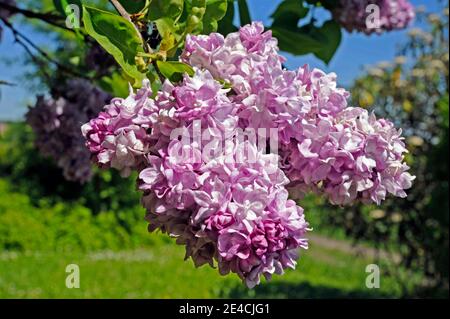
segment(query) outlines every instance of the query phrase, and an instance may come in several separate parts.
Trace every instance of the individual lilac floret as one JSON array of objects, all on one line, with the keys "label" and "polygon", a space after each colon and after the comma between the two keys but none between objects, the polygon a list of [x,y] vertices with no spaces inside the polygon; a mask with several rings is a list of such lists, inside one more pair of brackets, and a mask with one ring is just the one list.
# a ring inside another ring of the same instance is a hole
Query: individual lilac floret
[{"label": "individual lilac floret", "polygon": [[26,121],[32,128],[35,134],[35,143],[40,152],[45,156],[53,158],[59,167],[63,169],[64,177],[68,180],[83,183],[89,180],[92,176],[89,151],[84,146],[85,141],[80,131],[81,125],[99,112],[104,104],[110,98],[108,94],[93,86],[89,82],[79,79],[74,79],[65,84],[50,98],[45,98],[39,95],[35,106],[29,109],[26,115]]},{"label": "individual lilac floret", "polygon": [[[415,17],[414,7],[409,1],[405,0],[340,0],[332,12],[333,18],[349,32],[357,31],[358,32],[364,32],[365,34],[380,33],[397,29],[402,29],[408,26]],[[371,10],[367,11],[368,5],[376,5],[379,10],[379,21],[372,21],[373,19],[368,16],[374,14]],[[368,19],[370,23],[378,24],[376,27],[371,27],[367,23]]]},{"label": "individual lilac floret", "polygon": [[175,106],[173,117],[180,120],[180,121],[187,122],[197,119],[201,119],[215,112],[220,108],[229,107],[230,109],[231,103],[225,94],[230,90],[224,90],[219,82],[216,81],[208,71],[203,71],[197,70],[195,74],[192,78],[186,75],[180,85],[174,88],[172,93],[175,100]]},{"label": "individual lilac floret", "polygon": [[333,118],[327,117],[320,117],[315,120],[303,121],[302,139],[299,143],[289,145],[287,152],[289,154],[286,161],[289,167],[287,171],[292,184],[297,187],[299,183],[326,195],[333,204],[344,205],[360,200],[365,203],[373,202],[380,204],[386,197],[388,193],[398,197],[406,197],[405,189],[410,188],[415,177],[406,172],[409,168],[403,161],[406,150],[401,134],[401,130],[397,130],[391,122],[383,119],[377,119],[373,113],[369,114],[366,110],[359,108],[347,108]]},{"label": "individual lilac floret", "polygon": [[149,123],[142,122],[142,118],[138,117],[140,112],[144,107],[150,107],[153,102],[150,98],[152,93],[148,81],[144,81],[143,86],[137,93],[133,93],[131,88],[130,95],[126,98],[114,98],[97,117],[84,124],[81,128],[83,135],[86,139],[86,144],[93,156],[94,161],[98,163],[100,167],[112,167],[120,171],[123,176],[128,176],[133,169],[137,169],[143,164],[144,156],[147,152],[149,147],[147,133],[149,127]]}]

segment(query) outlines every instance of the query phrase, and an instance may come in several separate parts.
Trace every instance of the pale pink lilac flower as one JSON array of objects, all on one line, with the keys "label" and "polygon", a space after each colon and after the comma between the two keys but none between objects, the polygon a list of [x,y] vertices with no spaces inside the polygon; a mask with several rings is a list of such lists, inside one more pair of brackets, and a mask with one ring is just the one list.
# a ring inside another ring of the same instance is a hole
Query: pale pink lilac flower
[{"label": "pale pink lilac flower", "polygon": [[[140,189],[144,191],[143,205],[149,210],[147,219],[161,229],[177,239],[177,243],[186,244],[186,256],[192,258],[197,266],[207,263],[213,266],[216,259],[221,273],[233,272],[238,274],[250,288],[259,283],[261,274],[269,278],[273,273],[281,274],[286,267],[295,268],[298,247],[307,249],[306,233],[309,227],[304,219],[303,210],[288,198],[288,193],[284,187],[289,181],[281,170],[274,170],[272,157],[276,155],[258,153],[254,147],[249,144],[244,144],[249,150],[256,159],[254,163],[248,160],[241,162],[230,160],[229,154],[218,157],[215,161],[193,166],[180,166],[170,153],[162,158],[153,156],[149,159],[150,166],[140,173]],[[240,151],[235,149],[232,158]]]},{"label": "pale pink lilac flower", "polygon": [[270,31],[265,32],[262,24],[256,21],[252,24],[242,27],[238,32],[227,35],[225,39],[220,35],[216,34],[196,36],[189,36],[186,40],[186,47],[181,57],[183,61],[197,67],[207,69],[217,78],[232,84],[234,95],[230,97],[234,103],[239,106],[239,118],[241,127],[265,128],[276,127],[282,131],[280,137],[284,143],[290,143],[290,139],[295,133],[298,121],[311,113],[326,113],[335,114],[347,106],[348,91],[337,87],[335,73],[327,74],[317,69],[310,70],[305,66],[296,71],[287,71],[281,66],[285,59],[278,54],[277,41],[271,35]]},{"label": "pale pink lilac flower", "polygon": [[81,127],[82,132],[87,141],[87,145],[92,154],[95,161],[102,167],[112,167],[120,171],[123,176],[128,176],[132,170],[140,167],[143,163],[145,154],[147,153],[149,146],[147,131],[149,127],[149,123],[144,123],[138,118],[138,114],[144,107],[148,107],[153,102],[149,98],[152,94],[148,80],[144,82],[142,87],[136,94],[131,92],[127,98],[116,98],[112,99],[109,105],[105,106],[103,112],[100,113],[98,117],[93,119]]},{"label": "pale pink lilac flower", "polygon": [[339,205],[350,204],[358,200],[367,203],[373,202],[380,204],[386,197],[388,193],[398,197],[406,197],[405,189],[410,188],[414,177],[406,171],[410,168],[403,161],[406,150],[401,134],[401,130],[397,130],[390,121],[382,119],[377,120],[374,114],[360,108],[347,108],[333,117],[319,117],[314,120],[304,120],[301,143],[288,145],[285,151],[287,155],[285,161],[287,165],[286,172],[291,181],[291,188],[299,184],[309,186],[303,189],[314,190],[327,196],[331,203]]}]

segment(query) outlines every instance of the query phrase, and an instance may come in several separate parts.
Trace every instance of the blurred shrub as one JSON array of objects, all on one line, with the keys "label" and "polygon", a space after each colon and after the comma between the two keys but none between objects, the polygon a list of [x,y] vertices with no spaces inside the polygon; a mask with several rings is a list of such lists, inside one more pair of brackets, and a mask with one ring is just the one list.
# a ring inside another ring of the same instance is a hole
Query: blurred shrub
[{"label": "blurred shrub", "polygon": [[86,251],[102,249],[110,249],[115,250],[153,244],[161,238],[147,233],[146,223],[143,219],[144,211],[140,206],[124,209],[119,213],[103,212],[94,216],[90,209],[78,203],[64,203],[50,204],[43,199],[39,205],[35,206],[27,195],[11,192],[11,186],[8,181],[0,178],[0,250],[36,251],[49,250],[63,251],[72,250],[79,250]]},{"label": "blurred shrub", "polygon": [[417,176],[406,200],[389,199],[382,207],[367,207],[357,206],[344,210],[330,209],[329,213],[323,216],[322,223],[345,231],[347,235],[358,240],[367,240],[384,249],[393,249],[402,256],[401,263],[410,269],[422,272],[427,279],[419,285],[435,290],[448,291],[449,267],[449,238],[448,171],[449,155],[448,151],[449,113],[448,96],[449,92],[448,65],[449,60],[448,41],[448,7],[440,14],[425,14],[418,19],[427,21],[429,27],[425,30],[412,29],[409,34],[409,41],[393,63],[381,63],[356,81],[351,93],[357,104],[368,107],[373,106],[373,111],[379,115],[390,119],[403,129],[409,151],[406,160],[411,167],[411,173]]},{"label": "blurred shrub", "polygon": [[156,237],[148,234],[146,221],[144,219],[145,211],[138,202],[140,198],[135,185],[135,177],[124,179],[114,172],[96,170],[92,181],[83,185],[65,180],[61,170],[51,160],[40,156],[33,143],[33,133],[28,125],[21,123],[9,123],[4,133],[0,134],[0,249],[29,251],[30,250],[59,250],[76,249],[85,250],[129,248],[147,244],[152,244]]},{"label": "blurred shrub", "polygon": [[95,214],[106,210],[117,211],[125,207],[134,207],[139,201],[140,197],[136,189],[135,183],[136,177],[132,176],[124,180],[117,172],[110,170],[106,171],[96,170],[95,175],[91,181],[82,185],[78,183],[67,181],[63,176],[63,172],[51,159],[42,157],[34,146],[34,138],[31,128],[23,123],[9,123],[6,131],[0,137],[0,177],[7,178],[13,186],[13,190],[28,195],[33,204],[38,204],[44,197],[49,203],[54,204],[62,201],[67,202],[77,202],[87,207]]}]

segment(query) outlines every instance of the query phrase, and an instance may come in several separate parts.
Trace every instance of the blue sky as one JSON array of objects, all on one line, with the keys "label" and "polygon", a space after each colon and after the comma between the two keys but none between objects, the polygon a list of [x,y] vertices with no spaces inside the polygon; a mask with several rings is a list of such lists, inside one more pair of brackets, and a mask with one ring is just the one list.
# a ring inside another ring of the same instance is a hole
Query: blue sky
[{"label": "blue sky", "polygon": [[[308,64],[312,67],[317,67],[327,72],[336,72],[338,76],[338,81],[341,86],[349,86],[352,82],[362,71],[365,66],[372,65],[382,61],[391,61],[396,55],[398,45],[406,40],[406,30],[401,30],[379,35],[367,36],[355,33],[349,34],[345,32],[340,47],[328,66],[311,55],[305,56],[294,56],[283,54],[288,58],[286,65],[289,69],[294,69],[304,64]],[[15,83],[16,87],[1,87],[0,106],[0,120],[14,120],[21,119],[26,110],[28,105],[32,104],[35,98],[35,93],[21,83],[20,76],[25,72],[25,67],[19,63],[14,63],[17,58],[25,54],[22,48],[13,42],[13,38],[8,30],[4,30],[2,40],[0,44],[0,79]],[[247,0],[253,19],[263,21],[266,25],[270,24],[270,15],[279,4],[281,0]],[[415,6],[425,5],[428,11],[438,11],[440,7],[439,0],[411,0]],[[25,29],[25,33],[36,42],[43,46],[51,46],[51,39],[45,35],[37,34]],[[5,65],[2,60],[13,61]]]}]

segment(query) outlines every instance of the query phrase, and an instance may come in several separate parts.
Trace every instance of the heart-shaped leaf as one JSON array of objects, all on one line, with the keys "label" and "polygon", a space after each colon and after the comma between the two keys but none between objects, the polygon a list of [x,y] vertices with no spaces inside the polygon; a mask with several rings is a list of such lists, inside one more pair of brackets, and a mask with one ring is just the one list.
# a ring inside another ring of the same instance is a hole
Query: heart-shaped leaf
[{"label": "heart-shaped leaf", "polygon": [[288,29],[293,29],[297,28],[298,22],[302,19],[306,17],[310,9],[304,6],[303,1],[299,0],[285,0],[279,5],[275,11],[271,16],[274,20],[272,26],[280,26],[284,27]]},{"label": "heart-shaped leaf", "polygon": [[341,28],[338,23],[333,20],[329,20],[322,25],[323,26],[319,28],[315,31],[322,36],[322,45],[320,49],[315,51],[314,53],[317,57],[323,61],[328,64],[331,60],[340,44],[342,36]]}]

